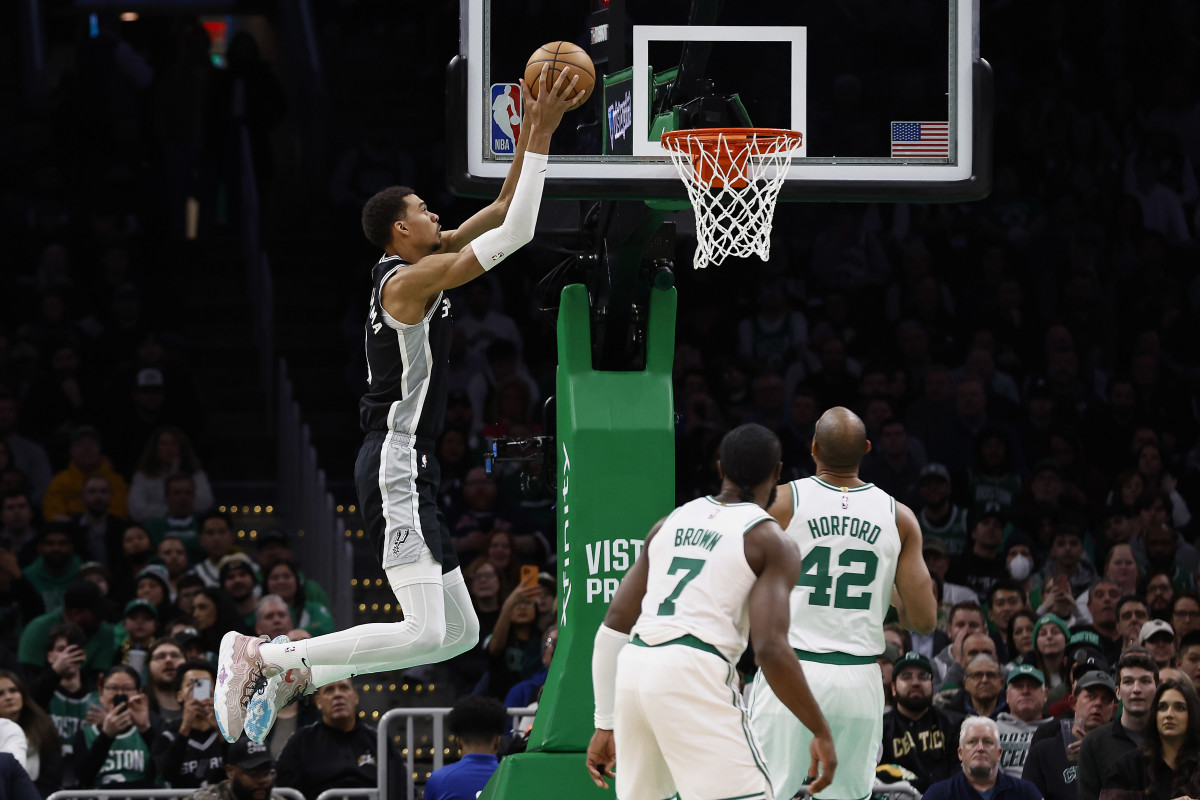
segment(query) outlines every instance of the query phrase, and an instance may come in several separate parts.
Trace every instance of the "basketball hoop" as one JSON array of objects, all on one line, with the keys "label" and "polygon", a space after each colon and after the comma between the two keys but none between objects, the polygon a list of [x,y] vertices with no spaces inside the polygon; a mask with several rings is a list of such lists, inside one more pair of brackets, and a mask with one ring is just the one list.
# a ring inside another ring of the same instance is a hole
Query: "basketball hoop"
[{"label": "basketball hoop", "polygon": [[759,128],[714,128],[671,131],[662,133],[661,143],[668,151],[686,188],[696,215],[697,248],[694,260],[696,269],[720,263],[728,256],[745,257],[755,253],[764,261],[768,260],[774,207],[791,161],[790,153],[802,144],[802,133],[790,130]]}]

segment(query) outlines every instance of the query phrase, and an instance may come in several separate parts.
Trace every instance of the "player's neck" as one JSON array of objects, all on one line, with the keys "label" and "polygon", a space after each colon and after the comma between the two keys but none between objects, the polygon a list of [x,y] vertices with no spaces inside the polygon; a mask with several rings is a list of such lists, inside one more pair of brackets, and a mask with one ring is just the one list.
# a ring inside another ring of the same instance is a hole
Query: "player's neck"
[{"label": "player's neck", "polygon": [[839,486],[860,486],[866,483],[859,478],[856,470],[837,470],[818,464],[817,467],[816,477],[824,482]]}]

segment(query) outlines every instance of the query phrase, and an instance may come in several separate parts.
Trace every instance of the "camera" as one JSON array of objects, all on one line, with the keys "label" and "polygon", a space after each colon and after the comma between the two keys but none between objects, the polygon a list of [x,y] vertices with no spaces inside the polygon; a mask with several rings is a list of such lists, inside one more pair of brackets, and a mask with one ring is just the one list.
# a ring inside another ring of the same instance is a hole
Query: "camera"
[{"label": "camera", "polygon": [[489,440],[484,459],[485,471],[492,477],[496,462],[516,462],[521,464],[519,479],[521,491],[527,497],[532,498],[542,495],[546,490],[553,491],[556,482],[555,441],[554,436],[535,436],[526,438],[512,439],[504,437]]}]

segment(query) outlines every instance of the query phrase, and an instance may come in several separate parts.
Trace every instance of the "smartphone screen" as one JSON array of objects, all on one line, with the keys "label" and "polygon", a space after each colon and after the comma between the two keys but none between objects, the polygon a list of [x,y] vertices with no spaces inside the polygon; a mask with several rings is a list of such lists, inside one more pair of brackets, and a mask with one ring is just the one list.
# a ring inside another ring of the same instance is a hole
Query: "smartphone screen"
[{"label": "smartphone screen", "polygon": [[211,679],[206,677],[196,679],[193,683],[193,697],[197,700],[208,700],[211,696]]}]

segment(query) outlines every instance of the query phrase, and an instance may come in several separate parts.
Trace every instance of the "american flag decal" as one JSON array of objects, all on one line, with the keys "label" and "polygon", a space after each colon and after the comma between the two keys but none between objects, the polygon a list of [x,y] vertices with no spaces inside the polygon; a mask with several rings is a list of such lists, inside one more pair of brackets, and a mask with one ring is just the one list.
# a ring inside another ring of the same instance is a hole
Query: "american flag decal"
[{"label": "american flag decal", "polygon": [[922,157],[933,158],[949,158],[948,122],[930,122],[891,122],[891,157],[896,158]]}]

